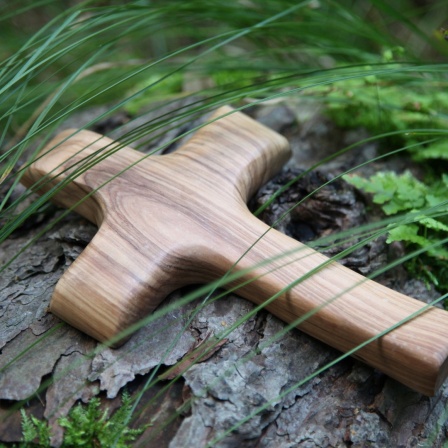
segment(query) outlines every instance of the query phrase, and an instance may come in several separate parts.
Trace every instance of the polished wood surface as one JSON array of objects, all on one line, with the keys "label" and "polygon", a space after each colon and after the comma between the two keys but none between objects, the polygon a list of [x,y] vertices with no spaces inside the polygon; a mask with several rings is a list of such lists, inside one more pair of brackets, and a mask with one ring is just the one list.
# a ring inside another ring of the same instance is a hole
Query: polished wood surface
[{"label": "polished wood surface", "polygon": [[[424,304],[363,277],[302,244],[272,229],[251,214],[245,205],[251,195],[281,168],[290,156],[287,141],[281,136],[239,112],[224,107],[215,112],[214,118],[227,115],[200,129],[180,150],[168,155],[145,155],[92,132],[71,130],[60,133],[41,153],[41,157],[30,166],[23,179],[25,185],[41,193],[68,179],[67,175],[84,163],[86,169],[73,181],[67,182],[53,198],[54,202],[64,207],[74,207],[77,212],[98,225],[99,230],[93,240],[58,282],[51,303],[51,312],[100,341],[107,341],[155,309],[171,291],[187,284],[210,282],[221,277],[230,269],[241,276],[226,287],[239,287],[237,293],[257,304],[267,303],[266,309],[286,322],[295,322],[310,314],[299,326],[301,330],[343,352],[349,351],[423,308]],[[425,395],[433,395],[447,375],[448,341],[448,314],[443,310],[432,308],[357,351],[354,356]]]}]

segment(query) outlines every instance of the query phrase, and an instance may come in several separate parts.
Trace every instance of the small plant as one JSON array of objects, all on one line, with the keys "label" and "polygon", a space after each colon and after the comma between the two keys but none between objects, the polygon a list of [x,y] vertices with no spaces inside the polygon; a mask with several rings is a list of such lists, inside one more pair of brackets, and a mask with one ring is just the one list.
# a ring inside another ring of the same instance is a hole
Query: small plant
[{"label": "small plant", "polygon": [[[343,128],[351,128],[364,127],[372,134],[378,134],[390,132],[398,132],[393,136],[389,136],[389,142],[395,145],[411,144],[428,140],[428,132],[412,132],[419,129],[431,129],[434,136],[437,129],[446,137],[445,129],[448,125],[448,96],[445,79],[423,83],[419,83],[416,76],[410,74],[408,79],[403,76],[395,78],[369,74],[371,70],[366,66],[366,77],[349,77],[331,84],[317,87],[310,90],[310,95],[321,99],[327,105],[325,113],[339,126]],[[419,160],[440,158],[447,159],[446,140],[435,140],[426,143],[423,151],[420,146],[410,150],[415,158]],[[414,78],[415,85],[410,81]]]},{"label": "small plant", "polygon": [[[110,447],[123,448],[128,446],[145,430],[146,426],[136,429],[132,429],[127,426],[128,418],[132,412],[132,399],[128,393],[124,392],[122,396],[122,406],[113,414],[109,416],[109,409],[102,411],[100,407],[100,402],[99,398],[94,398],[86,405],[78,404],[72,409],[67,417],[62,417],[57,421],[65,430],[64,438],[61,447],[65,448],[86,447],[84,448]],[[50,440],[51,434],[50,428],[47,422],[32,416],[28,417],[22,408],[22,421],[23,441],[20,447],[29,447],[34,446],[47,447],[51,446]]]},{"label": "small plant", "polygon": [[[399,241],[404,243],[408,249],[425,251],[420,255],[407,262],[406,266],[412,275],[434,285],[441,291],[448,292],[448,277],[446,240],[448,236],[448,189],[448,175],[439,173],[445,169],[443,165],[448,159],[448,144],[445,130],[448,125],[448,95],[443,88],[434,88],[437,84],[425,83],[415,83],[412,89],[401,84],[406,80],[406,76],[387,78],[368,74],[363,78],[349,78],[328,86],[322,86],[315,91],[322,95],[328,106],[327,113],[339,126],[351,128],[364,127],[372,134],[391,132],[397,132],[388,138],[388,146],[400,146],[408,148],[408,152],[414,161],[424,163],[427,175],[423,181],[419,180],[409,172],[398,174],[388,171],[380,172],[367,179],[356,176],[345,176],[346,180],[357,188],[372,195],[373,202],[380,206],[386,216],[397,216],[397,222],[388,226],[388,243]],[[395,56],[386,52],[382,57],[387,61],[393,61]],[[446,80],[442,79],[439,86],[445,85]]]},{"label": "small plant", "polygon": [[432,283],[441,290],[448,291],[447,270],[448,251],[446,247],[446,240],[448,236],[448,176],[443,174],[442,179],[426,183],[419,181],[408,171],[402,174],[397,174],[393,172],[380,172],[367,179],[357,176],[345,176],[345,180],[364,192],[372,194],[373,202],[381,206],[383,212],[389,216],[401,215],[396,224],[389,224],[387,242],[402,241],[410,248],[420,248],[426,250],[423,254],[406,264],[413,275],[423,278]]},{"label": "small plant", "polygon": [[50,447],[50,429],[48,423],[33,416],[28,417],[24,409],[21,409],[22,421],[22,429],[24,441],[25,441],[24,446],[32,446],[34,445],[33,441],[38,441],[39,445],[43,447]]}]

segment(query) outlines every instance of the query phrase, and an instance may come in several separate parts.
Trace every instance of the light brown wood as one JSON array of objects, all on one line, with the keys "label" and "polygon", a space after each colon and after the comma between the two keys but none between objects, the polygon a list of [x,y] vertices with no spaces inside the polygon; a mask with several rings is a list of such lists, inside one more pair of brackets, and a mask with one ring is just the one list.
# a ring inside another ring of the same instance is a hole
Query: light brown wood
[{"label": "light brown wood", "polygon": [[[56,285],[50,311],[102,342],[111,338],[152,311],[173,290],[187,284],[209,282],[220,278],[238,261],[232,271],[244,274],[231,287],[245,283],[237,293],[259,305],[275,294],[280,295],[265,307],[284,321],[293,322],[308,313],[312,313],[298,328],[345,353],[423,308],[425,304],[366,279],[302,244],[268,227],[249,212],[245,203],[255,191],[281,168],[290,156],[288,145],[284,138],[241,113],[233,113],[204,127],[177,152],[162,156],[153,155],[143,160],[141,153],[126,147],[119,149],[118,143],[89,131],[65,131],[55,138],[26,172],[22,182],[30,188],[45,176],[51,181],[34,188],[42,193],[64,179],[83,160],[102,157],[112,149],[116,152],[93,166],[64,187],[53,199],[59,205],[70,207],[119,173],[124,171],[78,205],[75,210],[99,226],[99,232]],[[432,396],[447,376],[448,338],[448,313],[432,307],[419,316],[359,350],[355,356],[421,393]],[[215,118],[232,111],[227,106],[216,111]]]}]

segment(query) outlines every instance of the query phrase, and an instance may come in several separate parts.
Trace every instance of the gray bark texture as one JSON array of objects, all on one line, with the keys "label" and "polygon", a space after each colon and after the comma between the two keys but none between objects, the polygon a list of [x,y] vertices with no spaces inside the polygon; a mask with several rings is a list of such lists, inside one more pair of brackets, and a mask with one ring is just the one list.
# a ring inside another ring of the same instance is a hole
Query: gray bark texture
[{"label": "gray bark texture", "polygon": [[[179,305],[193,289],[189,288],[174,292],[163,305],[168,312],[143,327],[119,349],[106,348],[48,313],[47,309],[55,284],[95,234],[95,227],[76,215],[69,213],[11,263],[0,280],[0,442],[17,442],[21,440],[21,419],[17,404],[23,405],[28,414],[48,419],[53,429],[53,446],[60,446],[64,434],[56,419],[67,414],[77,401],[87,402],[93,396],[100,396],[104,405],[115,410],[120,404],[120,394],[125,387],[133,396],[141,395],[131,427],[151,423],[134,446],[182,448],[211,446],[222,447],[306,448],[323,447],[441,447],[447,444],[448,388],[445,384],[434,398],[424,397],[352,358],[347,358],[326,368],[341,354],[297,330],[285,331],[286,325],[263,310],[243,319],[255,306],[233,294],[214,300],[222,291],[217,291],[206,301],[202,298]],[[292,144],[294,157],[283,172],[260,190],[249,206],[254,209],[263,204],[277,188],[334,151],[364,137],[363,131],[342,132],[315,111],[305,125],[293,106],[278,105],[250,110],[253,116],[286,136]],[[277,228],[304,242],[365,223],[367,218],[363,198],[341,179],[328,185],[292,211]],[[261,218],[271,225],[288,208],[333,176],[376,155],[375,143],[370,143],[305,175],[262,213]],[[340,261],[365,276],[402,254],[402,248],[379,239]],[[0,249],[0,264],[7,262],[33,238],[40,234],[51,220],[62,215],[60,210],[51,208],[16,231]],[[439,296],[418,281],[408,279],[402,268],[397,268],[378,279],[386,285],[425,301]],[[149,151],[179,135],[189,128],[181,124],[166,130],[161,140],[141,144]],[[119,115],[114,121],[109,120],[93,130],[107,133],[127,119]],[[137,119],[113,134],[116,138],[140,124]],[[392,168],[400,169],[405,161],[392,160]],[[90,118],[82,116],[79,123],[67,123],[67,127],[79,125]],[[196,355],[200,346],[207,350],[205,355]],[[377,170],[382,167],[377,164],[364,170]],[[323,249],[329,255],[335,255],[335,249]]]}]

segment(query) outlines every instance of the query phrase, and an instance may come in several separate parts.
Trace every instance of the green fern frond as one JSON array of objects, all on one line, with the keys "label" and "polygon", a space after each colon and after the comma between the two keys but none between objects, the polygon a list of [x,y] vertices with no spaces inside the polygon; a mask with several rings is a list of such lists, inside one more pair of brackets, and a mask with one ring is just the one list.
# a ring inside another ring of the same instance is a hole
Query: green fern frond
[{"label": "green fern frond", "polygon": [[[59,425],[65,429],[64,436],[61,448],[79,448],[108,447],[125,448],[146,430],[147,425],[134,429],[127,427],[132,413],[132,405],[133,401],[129,394],[125,391],[122,396],[122,406],[109,416],[109,409],[101,410],[101,404],[99,398],[92,398],[87,405],[78,404],[70,411],[69,415],[58,419]],[[28,416],[23,408],[21,412],[22,419],[23,447],[34,446],[51,447],[50,435],[50,428],[48,422],[44,420],[40,420],[33,416]]]},{"label": "green fern frond", "polygon": [[48,423],[33,416],[28,417],[24,409],[21,409],[23,439],[25,447],[29,446],[33,446],[37,444],[41,447],[45,448],[51,446],[50,435],[50,429]]}]

